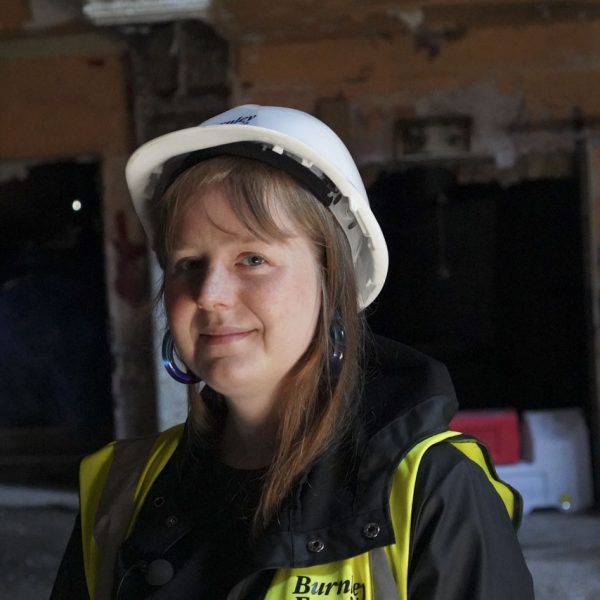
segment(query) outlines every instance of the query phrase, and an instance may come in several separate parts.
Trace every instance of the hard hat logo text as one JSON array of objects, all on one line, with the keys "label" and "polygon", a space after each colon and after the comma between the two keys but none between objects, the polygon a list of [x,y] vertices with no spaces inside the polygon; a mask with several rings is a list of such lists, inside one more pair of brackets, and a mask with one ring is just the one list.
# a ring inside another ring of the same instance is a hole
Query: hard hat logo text
[{"label": "hard hat logo text", "polygon": [[254,115],[249,115],[237,117],[236,119],[219,123],[219,124],[223,125],[228,124],[241,124],[245,125],[250,123],[249,122],[256,118],[257,114],[252,114]]}]

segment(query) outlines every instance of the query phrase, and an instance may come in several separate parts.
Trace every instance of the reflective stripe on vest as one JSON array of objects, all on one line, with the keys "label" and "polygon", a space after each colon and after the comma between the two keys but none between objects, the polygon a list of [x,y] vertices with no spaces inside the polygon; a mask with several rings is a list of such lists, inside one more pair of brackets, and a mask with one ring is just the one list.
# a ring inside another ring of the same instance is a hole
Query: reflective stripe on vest
[{"label": "reflective stripe on vest", "polygon": [[109,600],[112,595],[114,565],[120,544],[131,532],[137,516],[154,481],[167,463],[180,441],[184,426],[178,425],[160,434],[133,440],[111,443],[97,452],[83,459],[80,469],[80,503],[83,555],[87,587],[91,600]]},{"label": "reflective stripe on vest", "polygon": [[[274,576],[264,600],[304,600],[316,595],[344,600],[407,600],[410,538],[413,498],[419,465],[426,451],[434,445],[447,440],[456,448],[481,467],[504,502],[509,515],[514,521],[519,509],[512,489],[498,480],[480,445],[474,440],[462,437],[456,432],[447,431],[427,438],[414,446],[399,464],[394,475],[390,500],[390,506],[395,537],[395,544],[339,561],[305,568],[279,569]],[[83,550],[86,578],[91,600],[108,600],[111,595],[114,565],[119,546],[131,532],[138,514],[152,485],[179,443],[184,426],[177,426],[155,437],[109,445],[83,460],[81,468],[81,503]],[[242,599],[248,582],[241,582],[229,593],[228,600]]]}]

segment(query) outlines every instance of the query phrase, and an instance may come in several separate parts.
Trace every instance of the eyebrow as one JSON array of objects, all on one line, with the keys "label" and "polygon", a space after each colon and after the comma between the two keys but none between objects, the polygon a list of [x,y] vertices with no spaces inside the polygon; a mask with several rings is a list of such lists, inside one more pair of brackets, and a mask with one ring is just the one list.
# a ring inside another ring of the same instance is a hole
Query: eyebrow
[{"label": "eyebrow", "polygon": [[274,236],[269,236],[266,234],[262,234],[258,231],[254,231],[243,225],[243,229],[246,233],[245,235],[241,235],[237,232],[229,230],[215,223],[211,219],[211,222],[215,228],[221,231],[237,241],[241,243],[248,244],[257,242],[269,245],[276,243],[280,243],[293,238],[297,237],[297,234],[288,233],[287,235],[284,234],[282,240]]},{"label": "eyebrow", "polygon": [[[248,244],[257,243],[270,244],[269,239],[263,239],[254,235],[251,233],[241,236],[236,232],[229,231],[219,227],[219,229],[228,235],[231,239],[224,242],[220,245],[227,246],[238,244]],[[187,243],[182,240],[178,240],[172,245],[171,253],[182,252],[195,249],[195,245],[193,241],[191,243]]]}]

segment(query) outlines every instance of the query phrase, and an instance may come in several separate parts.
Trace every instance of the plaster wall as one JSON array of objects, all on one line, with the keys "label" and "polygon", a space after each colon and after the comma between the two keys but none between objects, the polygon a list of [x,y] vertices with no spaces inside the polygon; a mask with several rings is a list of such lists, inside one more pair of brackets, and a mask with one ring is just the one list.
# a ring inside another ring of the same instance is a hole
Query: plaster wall
[{"label": "plaster wall", "polygon": [[341,97],[349,104],[348,144],[360,163],[385,162],[394,157],[393,125],[397,119],[438,115],[468,115],[473,121],[471,154],[492,156],[501,167],[511,167],[520,155],[573,151],[572,122],[575,114],[591,125],[596,124],[600,110],[600,23],[583,21],[468,30],[456,39],[432,38],[430,46],[424,47],[409,35],[382,36],[366,35],[359,37],[298,41],[291,43],[243,43],[238,47],[236,101],[281,104],[313,111],[319,99]]},{"label": "plaster wall", "polygon": [[85,154],[110,154],[129,151],[131,144],[131,129],[124,83],[125,73],[121,51],[117,46],[107,43],[98,36],[83,34],[71,36],[0,40],[0,80],[10,84],[3,86],[3,92],[0,96],[0,159],[73,156]]}]

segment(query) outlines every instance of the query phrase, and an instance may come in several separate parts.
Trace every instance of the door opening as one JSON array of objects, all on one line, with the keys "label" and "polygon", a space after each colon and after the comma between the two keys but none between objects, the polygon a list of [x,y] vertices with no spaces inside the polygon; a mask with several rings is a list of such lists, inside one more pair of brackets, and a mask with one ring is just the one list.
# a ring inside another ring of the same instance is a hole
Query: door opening
[{"label": "door opening", "polygon": [[504,187],[497,184],[458,184],[455,169],[436,166],[415,166],[381,174],[369,190],[373,209],[383,229],[390,249],[390,270],[385,288],[368,317],[372,329],[415,347],[445,362],[450,369],[462,409],[513,406],[520,410],[580,406],[589,417],[591,405],[586,340],[584,272],[580,192],[577,178],[535,180]]},{"label": "door opening", "polygon": [[86,451],[112,436],[111,364],[107,333],[107,317],[99,176],[99,162],[72,161],[33,165],[23,171],[23,177],[9,179],[0,184],[0,428],[6,442],[1,458],[6,476],[30,480],[48,478],[60,480],[64,473],[77,474],[70,467]]}]

